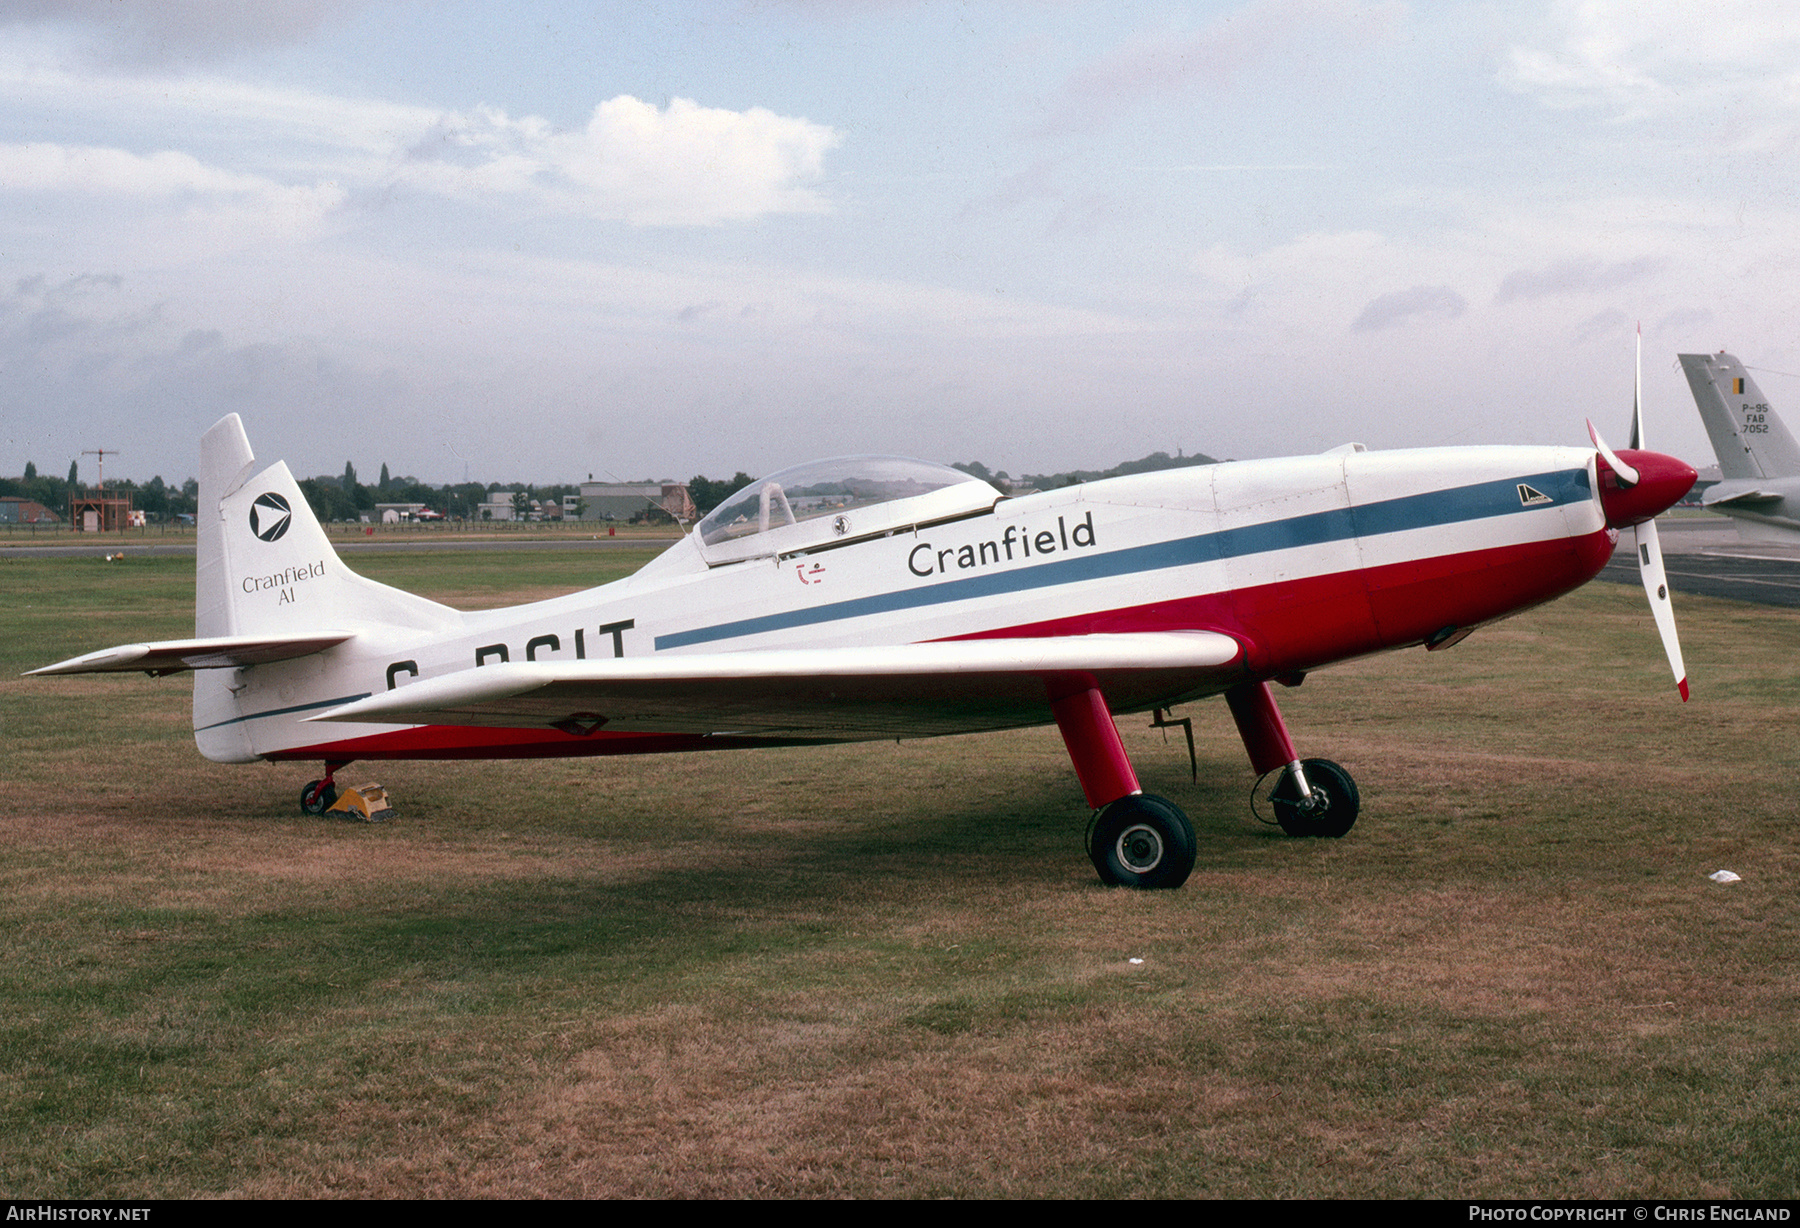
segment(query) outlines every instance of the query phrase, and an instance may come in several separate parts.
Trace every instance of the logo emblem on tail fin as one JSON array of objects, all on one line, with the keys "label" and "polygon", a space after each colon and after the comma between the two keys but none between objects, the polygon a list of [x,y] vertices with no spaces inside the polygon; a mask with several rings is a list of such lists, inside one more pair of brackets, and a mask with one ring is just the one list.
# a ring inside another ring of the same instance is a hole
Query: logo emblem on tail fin
[{"label": "logo emblem on tail fin", "polygon": [[291,522],[291,508],[284,497],[274,492],[267,492],[257,497],[250,510],[249,521],[252,532],[262,541],[271,542],[278,540],[285,534]]}]

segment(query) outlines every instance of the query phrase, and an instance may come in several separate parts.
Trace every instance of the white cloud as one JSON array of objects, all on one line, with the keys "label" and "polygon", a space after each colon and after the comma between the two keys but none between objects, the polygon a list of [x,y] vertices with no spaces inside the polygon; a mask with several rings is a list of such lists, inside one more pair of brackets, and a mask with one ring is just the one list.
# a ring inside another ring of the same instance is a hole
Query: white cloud
[{"label": "white cloud", "polygon": [[1733,117],[1738,125],[1779,118],[1790,124],[1800,109],[1800,31],[1785,8],[1756,0],[1719,0],[1702,10],[1674,0],[1641,4],[1635,0],[1588,0],[1574,6],[1552,6],[1549,26],[1539,38],[1512,46],[1500,75],[1503,83],[1554,108],[1601,107],[1626,120],[1748,107],[1753,114]]},{"label": "white cloud", "polygon": [[187,153],[166,150],[143,156],[118,148],[36,143],[0,143],[0,198],[9,199],[15,243],[24,248],[27,229],[50,250],[81,251],[85,260],[141,260],[177,264],[259,245],[300,243],[318,234],[345,200],[345,191],[334,181],[288,185],[269,178],[209,165]]},{"label": "white cloud", "polygon": [[1623,310],[1611,309],[1597,314],[1575,323],[1570,330],[1571,344],[1578,347],[1599,341],[1617,341],[1629,334],[1633,322]]},{"label": "white cloud", "polygon": [[816,190],[826,155],[842,138],[829,126],[755,107],[736,112],[678,97],[662,108],[623,94],[597,105],[584,128],[559,131],[538,115],[514,117],[493,106],[449,111],[201,76],[164,79],[132,75],[78,75],[0,53],[0,97],[27,126],[33,116],[109,133],[107,145],[20,143],[0,149],[0,189],[40,188],[148,196],[188,193],[302,193],[329,207],[351,195],[373,196],[401,185],[439,197],[654,226],[710,225],[777,214],[829,212],[830,202]]},{"label": "white cloud", "polygon": [[307,196],[327,208],[342,197],[330,188],[293,188],[262,177],[209,167],[187,153],[164,150],[146,157],[112,148],[34,142],[21,144],[0,143],[0,191],[66,191],[146,197],[163,197],[223,194],[288,199]]},{"label": "white cloud", "polygon": [[623,94],[597,106],[585,129],[559,133],[535,115],[514,119],[493,108],[443,115],[424,137],[410,146],[395,178],[402,182],[460,198],[526,194],[544,207],[644,225],[706,225],[773,214],[828,211],[828,202],[807,186],[822,176],[824,154],[841,139],[831,128],[800,118],[779,116],[761,107],[733,112],[677,97],[664,109]]},{"label": "white cloud", "polygon": [[290,182],[309,179],[378,180],[407,142],[418,139],[442,115],[442,110],[372,98],[339,95],[208,75],[158,76],[94,71],[78,73],[41,62],[0,43],[0,110],[12,117],[14,131],[67,131],[105,134],[105,143],[126,149],[183,149],[201,160]]}]

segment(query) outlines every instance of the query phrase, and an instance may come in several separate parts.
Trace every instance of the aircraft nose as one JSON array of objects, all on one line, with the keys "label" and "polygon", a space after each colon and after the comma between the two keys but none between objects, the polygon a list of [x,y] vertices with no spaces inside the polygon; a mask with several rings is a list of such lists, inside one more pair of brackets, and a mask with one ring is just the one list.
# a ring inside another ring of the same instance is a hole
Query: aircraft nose
[{"label": "aircraft nose", "polygon": [[1625,449],[1616,454],[1621,462],[1638,470],[1639,480],[1633,485],[1624,484],[1603,457],[1597,458],[1601,501],[1608,527],[1619,529],[1643,523],[1680,500],[1694,484],[1697,474],[1691,466],[1675,457],[1645,450]]}]

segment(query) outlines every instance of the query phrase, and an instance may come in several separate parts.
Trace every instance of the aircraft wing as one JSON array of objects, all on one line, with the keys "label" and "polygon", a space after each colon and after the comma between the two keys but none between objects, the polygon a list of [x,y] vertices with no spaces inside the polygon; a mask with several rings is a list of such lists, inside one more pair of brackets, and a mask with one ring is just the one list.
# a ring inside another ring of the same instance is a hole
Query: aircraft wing
[{"label": "aircraft wing", "polygon": [[361,723],[554,728],[581,735],[597,732],[668,732],[828,741],[925,736],[1049,723],[1051,695],[1075,686],[1100,685],[1114,711],[1144,710],[1223,690],[1244,676],[1242,644],[1233,637],[1208,630],[1036,638],[943,641],[873,648],[788,649],[582,661],[496,664],[414,682],[322,713],[310,719]]},{"label": "aircraft wing", "polygon": [[115,646],[27,672],[27,676],[109,672],[143,672],[157,676],[189,670],[256,665],[306,656],[347,641],[353,634],[325,632],[301,636],[223,637],[153,642]]}]

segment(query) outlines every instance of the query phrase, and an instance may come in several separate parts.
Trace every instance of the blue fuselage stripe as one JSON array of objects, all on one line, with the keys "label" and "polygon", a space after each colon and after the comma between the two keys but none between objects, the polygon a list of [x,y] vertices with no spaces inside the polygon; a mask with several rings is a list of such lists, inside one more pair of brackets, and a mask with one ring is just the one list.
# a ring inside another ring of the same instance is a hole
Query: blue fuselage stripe
[{"label": "blue fuselage stripe", "polygon": [[358,694],[344,696],[287,707],[251,713],[221,721],[195,729],[197,733],[238,723],[270,717],[287,715],[337,706],[369,698],[372,693],[366,692]]},{"label": "blue fuselage stripe", "polygon": [[[1098,554],[1070,557],[1016,569],[660,635],[653,641],[657,651],[823,623],[1054,586],[1200,564],[1270,552],[1495,517],[1590,499],[1587,470],[1572,469],[1491,481],[1254,524]],[[1547,498],[1549,502],[1525,506],[1519,487],[1523,483]]]}]

